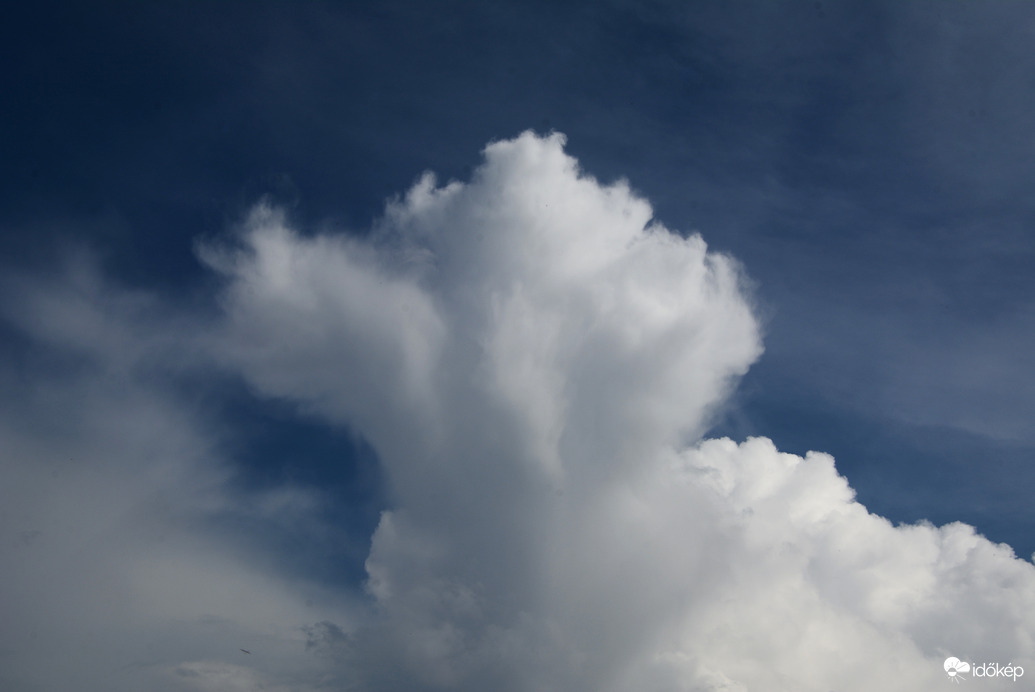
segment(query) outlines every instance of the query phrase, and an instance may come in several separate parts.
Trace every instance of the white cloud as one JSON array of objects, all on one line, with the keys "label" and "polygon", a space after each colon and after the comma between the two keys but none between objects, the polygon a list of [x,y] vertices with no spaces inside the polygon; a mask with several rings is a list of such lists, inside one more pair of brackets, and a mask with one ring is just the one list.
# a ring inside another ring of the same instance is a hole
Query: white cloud
[{"label": "white cloud", "polygon": [[[962,525],[896,527],[860,506],[828,455],[781,455],[767,439],[699,441],[729,389],[761,353],[760,335],[735,262],[651,221],[651,208],[622,182],[606,186],[580,173],[561,136],[526,135],[489,145],[471,181],[438,187],[429,174],[396,201],[367,237],[301,234],[276,210],[259,206],[229,244],[200,253],[225,280],[218,319],[168,327],[151,304],[108,289],[89,272],[74,274],[73,289],[43,285],[26,289],[14,316],[35,338],[77,347],[87,366],[35,382],[17,402],[26,415],[4,418],[3,561],[20,567],[3,578],[4,607],[14,615],[1,643],[12,689],[60,687],[123,689],[264,689],[666,691],[931,689],[947,683],[941,662],[948,656],[1026,664],[1035,636],[1035,568]],[[147,374],[168,361],[240,372],[260,396],[283,399],[363,435],[377,451],[391,486],[391,510],[382,516],[367,563],[370,613],[349,608],[348,597],[297,581],[203,527],[212,511],[253,512],[304,525],[319,498],[292,488],[245,500],[228,492],[214,432],[192,414],[190,403]],[[302,604],[310,596],[329,604],[317,614]]]},{"label": "white cloud", "polygon": [[374,232],[365,239],[301,236],[269,209],[258,209],[240,235],[240,247],[212,254],[212,265],[228,277],[220,352],[265,395],[287,398],[364,434],[378,451],[392,483],[393,507],[377,529],[367,567],[380,616],[352,634],[352,663],[366,689],[541,690],[803,690],[926,689],[942,682],[941,662],[947,654],[1016,662],[1029,654],[1035,628],[1035,569],[961,525],[895,527],[861,507],[827,455],[782,455],[765,439],[695,442],[731,384],[761,353],[758,331],[733,260],[709,252],[699,236],[682,237],[651,221],[651,208],[622,182],[607,187],[580,173],[559,136],[526,135],[489,145],[472,181],[438,187],[429,174],[390,206]]}]

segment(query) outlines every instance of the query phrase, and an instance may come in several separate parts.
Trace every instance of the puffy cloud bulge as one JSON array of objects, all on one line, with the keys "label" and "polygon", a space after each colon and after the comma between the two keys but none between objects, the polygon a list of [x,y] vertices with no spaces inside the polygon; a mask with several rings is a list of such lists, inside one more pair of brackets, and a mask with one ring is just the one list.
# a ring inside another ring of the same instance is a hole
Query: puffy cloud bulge
[{"label": "puffy cloud bulge", "polygon": [[1004,545],[994,545],[963,524],[895,526],[861,506],[827,454],[783,455],[766,439],[699,441],[728,390],[762,352],[758,327],[735,260],[709,251],[699,235],[683,236],[652,220],[652,209],[623,182],[602,186],[565,154],[563,136],[527,134],[490,144],[471,180],[439,186],[428,173],[363,237],[299,234],[272,208],[256,208],[232,246],[202,252],[226,279],[223,322],[213,347],[227,366],[240,370],[259,394],[286,399],[363,435],[376,448],[391,483],[391,504],[373,538],[367,569],[376,616],[352,624],[341,648],[359,687],[374,690],[797,690],[930,689],[945,682],[940,662],[950,653],[976,660],[1024,661],[1035,635],[1035,569]]},{"label": "puffy cloud bulge", "polygon": [[[944,658],[1029,665],[1035,639],[1035,567],[961,524],[897,526],[866,511],[826,454],[781,454],[767,438],[701,440],[737,380],[762,353],[760,331],[738,263],[652,220],[652,209],[623,182],[601,185],[564,152],[564,136],[526,134],[488,145],[470,180],[439,185],[426,174],[364,234],[304,233],[275,208],[260,204],[226,240],[200,245],[199,256],[220,278],[217,313],[202,316],[114,286],[86,262],[72,262],[65,275],[5,282],[4,317],[49,354],[31,378],[3,365],[0,428],[0,561],[16,567],[0,572],[0,685],[6,689],[160,690],[291,689],[625,692],[932,690],[945,685]],[[334,531],[318,515],[329,494],[291,486],[250,493],[237,489],[220,427],[177,382],[203,373],[243,377],[257,397],[281,400],[363,437],[376,451],[389,485],[389,505],[372,537],[364,594],[304,579],[246,528],[288,527],[297,534]]]}]

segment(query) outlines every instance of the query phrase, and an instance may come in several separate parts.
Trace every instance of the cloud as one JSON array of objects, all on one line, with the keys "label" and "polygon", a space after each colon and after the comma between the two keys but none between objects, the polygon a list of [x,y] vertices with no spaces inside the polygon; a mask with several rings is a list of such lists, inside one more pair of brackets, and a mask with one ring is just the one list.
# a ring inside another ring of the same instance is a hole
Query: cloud
[{"label": "cloud", "polygon": [[651,207],[621,182],[606,186],[583,174],[563,150],[564,137],[527,134],[485,147],[485,162],[468,182],[439,186],[429,173],[393,203],[366,238],[300,234],[276,211],[260,206],[240,231],[237,245],[203,253],[227,281],[217,352],[264,396],[285,398],[364,435],[378,452],[392,485],[392,509],[381,518],[367,563],[368,590],[379,615],[348,634],[352,666],[363,689],[538,690],[802,690],[925,689],[939,683],[946,653],[1015,662],[1030,652],[1035,608],[1035,570],[1004,546],[992,544],[965,525],[895,527],[861,507],[827,455],[782,455],[766,439],[699,441],[729,388],[761,353],[759,332],[737,263],[708,249],[699,235],[681,236],[652,221]]},{"label": "cloud", "polygon": [[[183,380],[202,365],[180,320],[155,297],[132,292],[106,282],[86,255],[78,255],[58,277],[5,279],[3,309],[7,324],[18,329],[31,348],[0,366],[0,507],[0,598],[0,687],[6,690],[156,690],[231,689],[221,681],[233,672],[234,679],[261,680],[270,689],[314,689],[328,667],[304,652],[304,627],[321,615],[347,621],[351,607],[348,597],[280,568],[269,569],[261,541],[226,527],[241,519],[304,531],[320,528],[309,508],[322,499],[300,488],[278,488],[265,493],[235,490],[236,470],[225,452],[227,437],[199,406]],[[252,660],[241,662],[241,646],[255,650]]]},{"label": "cloud", "polygon": [[[605,185],[581,172],[559,136],[525,135],[486,146],[484,164],[465,182],[438,183],[426,174],[365,235],[305,234],[274,208],[260,204],[227,241],[202,246],[198,254],[222,279],[216,315],[191,315],[109,284],[91,269],[21,284],[7,307],[9,322],[63,360],[35,368],[27,382],[8,369],[2,433],[3,563],[19,566],[1,578],[8,622],[0,645],[11,689],[258,689],[667,691],[932,689],[945,683],[945,657],[1025,665],[1035,634],[1035,568],[961,524],[897,526],[866,511],[827,454],[781,454],[767,438],[701,440],[738,379],[762,353],[760,330],[737,262],[653,220],[651,207],[622,181]],[[272,548],[251,536],[211,530],[213,517],[248,514],[297,532],[332,530],[316,519],[322,494],[293,486],[244,495],[228,482],[234,467],[219,445],[221,420],[208,421],[176,384],[199,373],[242,376],[257,396],[291,402],[307,414],[358,433],[375,449],[390,485],[390,504],[372,538],[362,609],[349,589],[309,583],[268,558]]]}]

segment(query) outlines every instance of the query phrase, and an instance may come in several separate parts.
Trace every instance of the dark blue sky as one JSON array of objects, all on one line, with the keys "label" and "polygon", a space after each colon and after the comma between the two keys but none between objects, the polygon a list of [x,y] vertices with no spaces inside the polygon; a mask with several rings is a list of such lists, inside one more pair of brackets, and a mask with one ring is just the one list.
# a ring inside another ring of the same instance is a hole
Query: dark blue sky
[{"label": "dark blue sky", "polygon": [[[0,16],[0,247],[5,265],[46,273],[72,245],[96,250],[111,277],[186,305],[205,304],[207,274],[195,257],[196,240],[220,236],[264,195],[287,208],[299,225],[361,231],[427,168],[444,179],[468,177],[486,143],[530,129],[563,132],[584,169],[605,181],[625,176],[669,228],[701,232],[708,244],[743,262],[766,325],[766,352],[717,421],[715,434],[770,436],[786,452],[829,451],[867,507],[896,521],[965,521],[1026,557],[1035,551],[1035,434],[1030,423],[1035,413],[1035,195],[1035,131],[1035,57],[1030,38],[1035,9],[1030,3],[853,2],[573,3],[98,3],[6,4]],[[201,397],[226,420],[237,458],[254,484],[285,478],[341,489],[342,521],[369,535],[381,500],[369,450],[284,408],[243,398],[235,384],[206,382]],[[359,574],[363,547],[353,549],[349,574]],[[11,354],[26,345],[6,327]],[[361,459],[343,475],[341,459]]]}]

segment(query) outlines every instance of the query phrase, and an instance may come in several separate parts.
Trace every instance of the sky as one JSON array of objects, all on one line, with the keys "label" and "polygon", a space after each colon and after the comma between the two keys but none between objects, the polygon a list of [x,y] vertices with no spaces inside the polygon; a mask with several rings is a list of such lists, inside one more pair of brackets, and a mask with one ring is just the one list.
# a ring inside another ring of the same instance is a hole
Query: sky
[{"label": "sky", "polygon": [[987,689],[1024,689],[1023,677],[979,675],[981,664],[1035,669],[1035,366],[1035,133],[1035,5],[1024,2],[497,2],[34,3],[0,8],[0,688],[7,690],[203,690],[836,692],[943,689],[955,679]]}]

